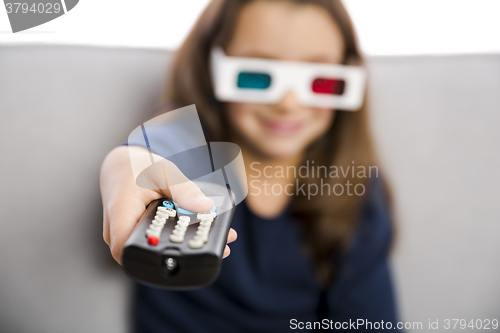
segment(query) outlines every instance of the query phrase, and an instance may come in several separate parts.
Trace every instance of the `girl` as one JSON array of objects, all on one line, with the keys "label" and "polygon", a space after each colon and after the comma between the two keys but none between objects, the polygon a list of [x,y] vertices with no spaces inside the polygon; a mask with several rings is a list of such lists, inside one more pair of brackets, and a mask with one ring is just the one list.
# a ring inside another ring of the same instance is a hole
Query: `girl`
[{"label": "girl", "polygon": [[[325,105],[289,89],[276,100],[265,99],[243,102],[241,97],[227,97],[215,88],[217,72],[210,72],[210,53],[219,46],[223,58],[269,60],[279,68],[310,68],[313,64],[361,66],[363,62],[349,17],[340,0],[216,0],[209,4],[176,56],[172,65],[166,92],[166,101],[181,106],[195,103],[208,141],[230,141],[239,145],[243,153],[249,184],[249,193],[244,202],[237,206],[227,243],[239,240],[231,245],[233,255],[224,260],[219,278],[210,287],[190,292],[173,292],[137,285],[134,302],[134,329],[138,332],[279,332],[297,328],[326,329],[353,329],[352,322],[359,324],[355,329],[368,331],[381,323],[383,328],[396,328],[396,315],[387,254],[391,243],[391,223],[385,192],[378,174],[368,128],[366,102],[362,102],[351,111],[344,110],[342,106]],[[104,238],[116,260],[120,262],[122,247],[149,202],[164,196],[173,197],[182,207],[195,211],[207,211],[214,204],[194,185],[185,186],[180,192],[170,189],[158,191],[139,188],[135,183],[130,166],[130,155],[148,154],[146,148],[121,146],[109,153],[102,166],[101,184],[104,212]],[[320,78],[311,87],[307,81],[303,85],[304,94],[342,94],[350,82],[331,82]],[[239,78],[239,88],[266,89],[280,78],[262,73]],[[287,78],[301,86],[300,77],[292,75]],[[280,172],[301,168],[309,173]],[[226,245],[225,258],[231,252]]]}]

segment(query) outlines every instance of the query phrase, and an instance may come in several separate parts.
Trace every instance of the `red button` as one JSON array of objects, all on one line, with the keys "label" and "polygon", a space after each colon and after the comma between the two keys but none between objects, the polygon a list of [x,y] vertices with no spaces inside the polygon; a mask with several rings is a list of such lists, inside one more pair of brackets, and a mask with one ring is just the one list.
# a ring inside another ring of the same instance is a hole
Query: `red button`
[{"label": "red button", "polygon": [[148,236],[148,240],[149,244],[154,246],[158,244],[159,242],[159,238],[157,237],[152,236]]}]

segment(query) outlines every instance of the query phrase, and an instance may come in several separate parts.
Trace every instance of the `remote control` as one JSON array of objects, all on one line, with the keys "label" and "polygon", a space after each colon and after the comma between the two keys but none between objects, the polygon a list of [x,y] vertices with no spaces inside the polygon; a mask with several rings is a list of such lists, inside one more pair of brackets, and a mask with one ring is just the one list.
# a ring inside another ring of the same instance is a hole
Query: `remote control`
[{"label": "remote control", "polygon": [[122,260],[124,270],[131,277],[141,283],[165,289],[184,290],[200,288],[213,283],[219,274],[223,254],[234,211],[230,191],[224,186],[198,181],[197,185],[206,196],[214,200],[215,206],[208,212],[198,213],[187,211],[168,198],[156,200],[150,203],[133,232],[124,245]]}]

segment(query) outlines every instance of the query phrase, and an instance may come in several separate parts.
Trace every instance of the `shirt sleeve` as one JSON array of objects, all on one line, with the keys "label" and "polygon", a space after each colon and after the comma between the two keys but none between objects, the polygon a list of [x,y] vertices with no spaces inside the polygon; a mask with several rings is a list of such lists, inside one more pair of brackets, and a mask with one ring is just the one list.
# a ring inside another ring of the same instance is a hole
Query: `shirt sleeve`
[{"label": "shirt sleeve", "polygon": [[400,332],[397,328],[397,318],[395,297],[392,282],[388,254],[392,238],[392,222],[388,207],[386,195],[380,179],[372,179],[368,197],[362,211],[361,218],[354,236],[351,248],[342,265],[335,282],[327,293],[328,319],[343,325],[344,331],[368,332],[389,329],[393,332]]},{"label": "shirt sleeve", "polygon": [[[137,127],[131,132],[125,145],[132,146],[140,146],[146,148],[151,152],[160,156],[170,161],[189,179],[193,180],[210,174],[213,170],[209,147],[205,139],[203,128],[194,105],[190,105],[185,107],[163,113],[145,122],[141,125]],[[153,165],[153,156],[151,156],[151,164]],[[130,162],[134,165],[134,159]],[[172,178],[168,182],[172,184]]]}]

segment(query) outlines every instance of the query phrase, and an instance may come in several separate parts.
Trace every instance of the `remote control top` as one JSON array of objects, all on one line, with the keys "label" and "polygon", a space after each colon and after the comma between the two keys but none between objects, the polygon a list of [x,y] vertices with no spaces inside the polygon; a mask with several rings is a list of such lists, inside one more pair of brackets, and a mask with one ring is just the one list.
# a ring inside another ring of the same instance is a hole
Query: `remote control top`
[{"label": "remote control top", "polygon": [[122,264],[127,274],[139,282],[157,287],[169,289],[191,289],[203,287],[212,283],[218,275],[234,210],[228,188],[218,185],[209,183],[199,182],[197,184],[205,195],[214,200],[215,206],[208,212],[192,212],[182,208],[178,204],[167,198],[156,200],[150,203],[133,232],[125,244],[122,257]]}]

